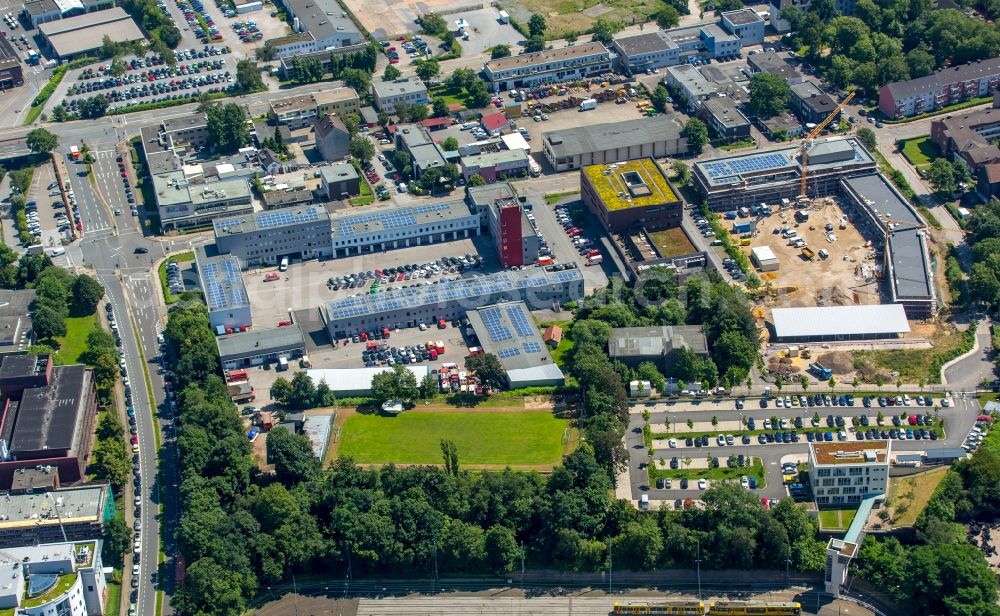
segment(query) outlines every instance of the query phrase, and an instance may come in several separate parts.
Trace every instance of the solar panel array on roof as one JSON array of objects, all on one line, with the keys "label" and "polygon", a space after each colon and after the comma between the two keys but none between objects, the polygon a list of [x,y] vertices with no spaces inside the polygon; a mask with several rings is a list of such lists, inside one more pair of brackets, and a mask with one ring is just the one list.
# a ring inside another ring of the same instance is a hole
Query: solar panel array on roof
[{"label": "solar panel array on roof", "polygon": [[337,232],[341,235],[351,235],[357,232],[353,227],[379,221],[384,229],[391,229],[417,225],[416,215],[421,214],[444,212],[450,208],[451,204],[441,203],[396,210],[380,211],[346,218],[340,221]]},{"label": "solar panel array on roof", "polygon": [[579,271],[580,270],[574,269],[560,272],[556,272],[551,275],[552,280],[555,282],[565,282],[581,278]]},{"label": "solar panel array on roof", "polygon": [[524,337],[531,336],[536,332],[530,323],[520,306],[507,306],[506,312],[518,335]]},{"label": "solar panel array on roof", "polygon": [[789,160],[785,155],[776,153],[758,155],[725,160],[710,161],[702,164],[710,179],[716,180],[733,176],[739,176],[745,173],[750,173],[783,167],[789,165]]},{"label": "solar panel array on roof", "polygon": [[532,341],[521,344],[526,354],[527,353],[537,353],[541,352],[542,348],[540,344],[536,342]]},{"label": "solar panel array on roof", "polygon": [[520,350],[515,347],[508,347],[500,350],[498,356],[500,359],[504,359],[520,355]]},{"label": "solar panel array on roof", "polygon": [[203,277],[205,284],[205,289],[210,309],[214,310],[250,305],[247,293],[241,279],[238,265],[234,260],[226,259],[219,261],[213,261],[203,264]]},{"label": "solar panel array on roof", "polygon": [[502,323],[499,309],[495,308],[490,308],[479,311],[487,330],[488,334],[493,342],[500,342],[512,340],[513,336],[508,327]]},{"label": "solar panel array on roof", "polygon": [[314,222],[318,220],[318,214],[316,209],[311,207],[302,209],[281,209],[264,212],[256,215],[256,223],[259,229],[268,229],[277,227],[310,222]]}]

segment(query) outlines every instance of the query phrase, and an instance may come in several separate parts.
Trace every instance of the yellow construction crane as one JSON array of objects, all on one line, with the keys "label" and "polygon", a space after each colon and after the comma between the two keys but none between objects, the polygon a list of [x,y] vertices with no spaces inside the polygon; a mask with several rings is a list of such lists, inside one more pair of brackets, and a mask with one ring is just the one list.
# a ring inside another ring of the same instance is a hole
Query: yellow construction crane
[{"label": "yellow construction crane", "polygon": [[856,92],[851,91],[847,95],[842,102],[821,122],[803,139],[800,149],[801,172],[800,191],[800,198],[806,198],[808,153],[807,146],[842,110],[853,98]]}]

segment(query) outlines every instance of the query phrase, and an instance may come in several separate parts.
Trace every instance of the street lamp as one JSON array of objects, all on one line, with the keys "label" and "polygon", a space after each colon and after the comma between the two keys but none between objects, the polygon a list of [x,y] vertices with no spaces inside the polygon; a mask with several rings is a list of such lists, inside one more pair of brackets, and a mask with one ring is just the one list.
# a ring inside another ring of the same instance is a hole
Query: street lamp
[{"label": "street lamp", "polygon": [[697,555],[696,559],[697,573],[698,595],[698,599],[701,600],[702,598],[701,582],[700,573],[700,563],[702,562],[700,554],[700,538],[697,542]]},{"label": "street lamp", "polygon": [[785,560],[786,568],[786,587],[790,587],[790,582],[789,569],[791,562],[790,558]]}]

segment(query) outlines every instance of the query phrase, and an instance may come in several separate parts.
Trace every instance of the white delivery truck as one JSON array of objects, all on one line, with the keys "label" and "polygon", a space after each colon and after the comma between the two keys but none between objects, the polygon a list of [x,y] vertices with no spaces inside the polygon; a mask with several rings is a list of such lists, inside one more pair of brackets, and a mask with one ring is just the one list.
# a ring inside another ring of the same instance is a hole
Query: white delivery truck
[{"label": "white delivery truck", "polygon": [[581,102],[579,106],[579,111],[586,111],[596,109],[598,103],[597,103],[596,99],[590,98],[592,99],[587,99]]}]

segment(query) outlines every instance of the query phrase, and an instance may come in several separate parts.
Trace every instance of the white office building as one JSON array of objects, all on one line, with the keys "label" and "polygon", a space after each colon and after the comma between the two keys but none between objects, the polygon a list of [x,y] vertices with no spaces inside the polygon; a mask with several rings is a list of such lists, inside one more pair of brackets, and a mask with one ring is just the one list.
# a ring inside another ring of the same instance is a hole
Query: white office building
[{"label": "white office building", "polygon": [[0,589],[0,612],[30,616],[98,616],[104,614],[107,590],[101,557],[102,540],[83,541],[5,548],[0,554],[0,575],[4,576]]},{"label": "white office building", "polygon": [[484,74],[492,89],[498,91],[578,80],[607,73],[612,70],[612,53],[599,42],[589,42],[567,47],[505,57],[486,62],[483,68]]},{"label": "white office building", "polygon": [[840,441],[809,444],[809,475],[817,506],[855,505],[871,495],[887,493],[892,441],[885,440],[855,442]]},{"label": "white office building", "polygon": [[216,333],[223,334],[246,330],[252,326],[251,309],[247,292],[242,276],[239,259],[230,255],[209,255],[204,247],[200,247],[195,250],[196,267],[199,277],[199,282],[207,304],[211,326]]},{"label": "white office building", "polygon": [[339,257],[378,252],[398,248],[456,240],[476,236],[479,232],[479,217],[462,200],[401,208],[391,206],[368,209],[363,213],[352,213],[345,215],[335,215],[332,219],[332,247],[334,256]]}]

